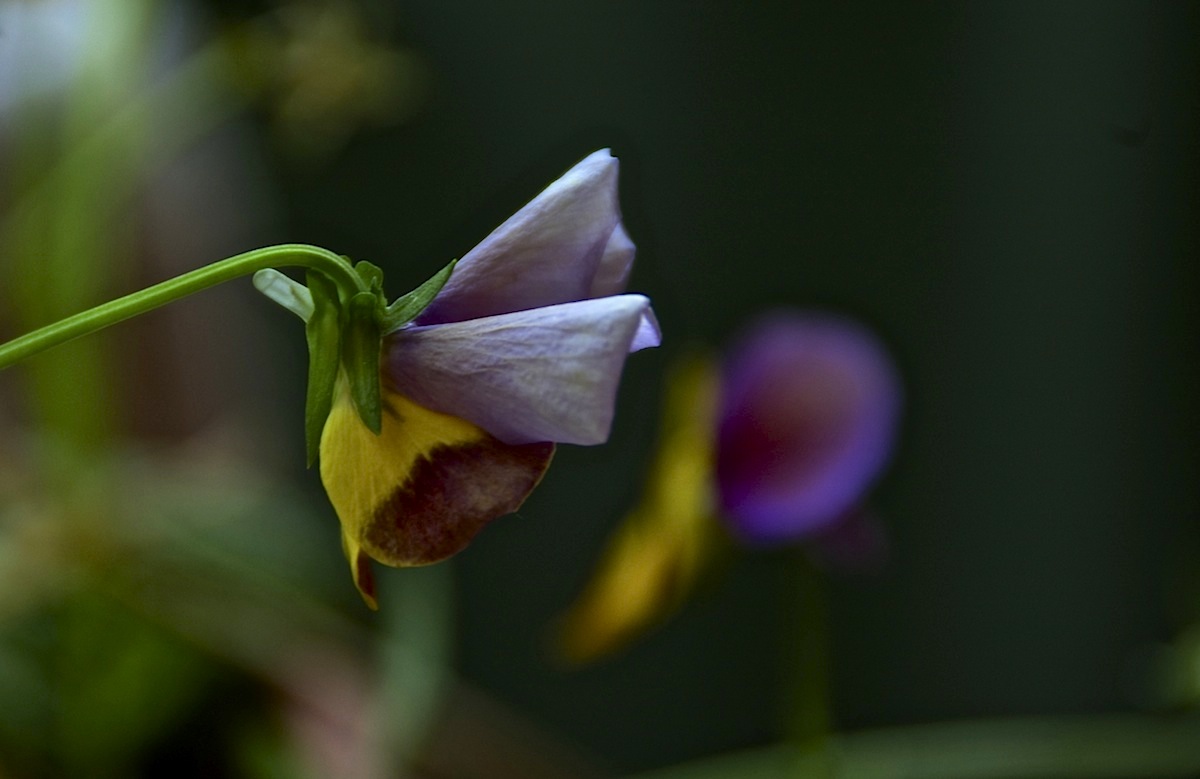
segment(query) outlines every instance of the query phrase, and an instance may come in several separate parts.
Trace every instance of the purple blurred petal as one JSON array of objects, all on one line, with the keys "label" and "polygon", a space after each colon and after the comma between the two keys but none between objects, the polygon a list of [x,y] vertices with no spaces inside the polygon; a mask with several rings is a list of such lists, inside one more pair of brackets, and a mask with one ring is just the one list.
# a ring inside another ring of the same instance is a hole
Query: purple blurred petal
[{"label": "purple blurred petal", "polygon": [[606,149],[590,154],[500,226],[460,260],[451,279],[417,321],[420,326],[462,321],[590,298],[622,291],[633,256],[633,245],[621,226],[617,190],[618,162]]},{"label": "purple blurred petal", "polygon": [[608,438],[619,379],[627,355],[640,338],[643,346],[651,345],[646,322],[654,322],[648,298],[638,295],[621,295],[545,307],[462,322],[405,328],[387,339],[386,374],[396,390],[424,406],[471,421],[507,444],[545,441],[580,444],[599,444]]},{"label": "purple blurred petal", "polygon": [[901,400],[900,384],[886,352],[869,331],[836,316],[779,314],[764,319],[731,349],[724,367],[723,394],[718,434],[717,479],[723,508],[735,532],[748,542],[767,543],[795,540],[828,525],[859,500],[888,460],[893,445]]}]

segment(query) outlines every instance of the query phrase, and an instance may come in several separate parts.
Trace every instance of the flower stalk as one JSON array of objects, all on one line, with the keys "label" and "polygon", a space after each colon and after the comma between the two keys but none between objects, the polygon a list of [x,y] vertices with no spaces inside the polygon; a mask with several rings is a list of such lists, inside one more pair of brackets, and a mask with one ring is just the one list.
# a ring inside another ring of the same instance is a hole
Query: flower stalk
[{"label": "flower stalk", "polygon": [[56,322],[0,345],[0,371],[38,353],[144,313],[208,288],[266,269],[286,266],[303,267],[320,274],[336,286],[340,295],[348,299],[359,293],[368,291],[367,286],[344,257],[315,246],[299,244],[285,244],[258,249],[237,255],[97,306]]}]

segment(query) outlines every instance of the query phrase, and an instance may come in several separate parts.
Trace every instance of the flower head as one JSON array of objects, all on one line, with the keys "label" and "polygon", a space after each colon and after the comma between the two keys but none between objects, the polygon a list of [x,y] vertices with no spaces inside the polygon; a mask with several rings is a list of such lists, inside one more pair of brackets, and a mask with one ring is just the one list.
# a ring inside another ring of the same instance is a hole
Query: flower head
[{"label": "flower head", "polygon": [[321,476],[342,524],[344,545],[358,586],[370,604],[375,600],[368,558],[396,566],[424,565],[459,552],[490,520],[517,509],[545,473],[557,443],[596,444],[608,439],[620,376],[627,353],[659,344],[660,334],[647,297],[623,294],[635,250],[622,225],[617,198],[617,162],[606,149],[588,156],[502,225],[463,258],[412,320],[382,336],[380,357],[381,409],[378,432],[367,427],[351,381],[341,376],[320,439]]},{"label": "flower head", "polygon": [[718,528],[723,524],[739,542],[754,547],[806,541],[819,560],[846,568],[878,554],[883,539],[860,503],[890,457],[899,415],[901,385],[883,348],[867,330],[845,319],[826,315],[779,312],[760,320],[732,345],[719,363],[697,360],[671,377],[660,449],[641,501],[618,529],[589,584],[564,619],[560,646],[569,660],[586,661],[615,650],[670,613],[683,600],[718,551]]},{"label": "flower head", "polygon": [[855,506],[879,474],[891,452],[900,406],[899,382],[884,349],[868,331],[853,322],[831,316],[780,312],[762,319],[733,346],[722,366],[722,398],[718,416],[715,476],[722,513],[734,533],[745,542],[758,545],[794,541],[826,528]]}]

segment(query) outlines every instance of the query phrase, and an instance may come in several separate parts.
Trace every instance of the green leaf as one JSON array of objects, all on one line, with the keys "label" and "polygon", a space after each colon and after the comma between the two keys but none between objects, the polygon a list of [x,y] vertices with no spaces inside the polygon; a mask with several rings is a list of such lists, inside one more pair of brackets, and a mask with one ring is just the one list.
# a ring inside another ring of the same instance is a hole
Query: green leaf
[{"label": "green leaf", "polygon": [[340,307],[338,301],[338,289],[332,280],[317,271],[309,271],[306,276],[313,303],[313,311],[306,323],[306,334],[309,350],[309,371],[305,415],[306,460],[309,467],[316,461],[319,451],[321,435],[326,420],[331,410],[339,366],[341,345]]},{"label": "green leaf", "polygon": [[64,776],[113,777],[130,776],[139,756],[179,724],[204,696],[213,670],[211,663],[193,646],[104,597],[89,593],[69,600],[60,619],[56,712],[58,718],[55,751]]},{"label": "green leaf", "polygon": [[377,685],[381,707],[379,720],[385,751],[385,776],[403,775],[405,767],[413,765],[438,719],[447,695],[455,684],[453,667],[455,618],[453,572],[449,566],[432,565],[408,569],[406,576],[396,582],[385,602],[377,652],[380,675]]},{"label": "green leaf", "polygon": [[307,287],[275,269],[264,269],[254,273],[253,282],[255,288],[273,301],[295,314],[306,322],[311,318],[314,306],[312,295]]},{"label": "green leaf", "polygon": [[387,307],[383,317],[382,328],[382,335],[386,335],[399,329],[413,320],[429,305],[449,280],[458,260],[453,260],[414,290],[400,297]]},{"label": "green leaf", "polygon": [[351,395],[360,417],[367,428],[377,435],[382,431],[382,411],[380,375],[381,336],[377,313],[378,296],[370,292],[359,292],[350,299],[347,314],[347,322],[343,333],[342,362],[349,380]]}]

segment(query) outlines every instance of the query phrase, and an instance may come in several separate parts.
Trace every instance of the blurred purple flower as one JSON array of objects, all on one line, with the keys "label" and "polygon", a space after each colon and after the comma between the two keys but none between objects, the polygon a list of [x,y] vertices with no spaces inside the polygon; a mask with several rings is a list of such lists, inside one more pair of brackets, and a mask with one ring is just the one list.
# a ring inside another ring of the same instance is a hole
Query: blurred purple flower
[{"label": "blurred purple flower", "polygon": [[559,626],[559,649],[573,662],[589,662],[626,644],[679,606],[725,547],[718,529],[723,523],[743,545],[758,547],[801,542],[815,563],[838,570],[871,569],[884,560],[886,549],[885,531],[861,502],[889,459],[894,444],[902,396],[899,379],[882,345],[860,325],[832,315],[780,311],[762,318],[727,350],[723,360],[694,359],[670,378],[659,449],[641,498],[612,537],[592,577]]},{"label": "blurred purple flower", "polygon": [[828,315],[780,312],[764,317],[730,348],[722,367],[722,390],[717,422],[716,479],[720,509],[737,538],[750,545],[769,545],[826,535],[841,517],[857,517],[857,505],[889,459],[895,438],[902,396],[899,380],[884,348],[869,331],[848,320]]}]

